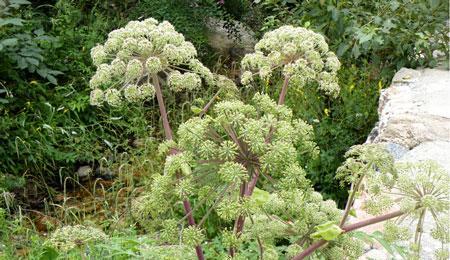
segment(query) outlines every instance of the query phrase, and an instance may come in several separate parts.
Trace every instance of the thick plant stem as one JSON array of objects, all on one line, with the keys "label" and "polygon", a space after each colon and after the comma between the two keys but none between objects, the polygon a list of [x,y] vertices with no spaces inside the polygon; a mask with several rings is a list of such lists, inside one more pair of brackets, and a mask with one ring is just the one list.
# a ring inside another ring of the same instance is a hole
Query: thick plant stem
[{"label": "thick plant stem", "polygon": [[[251,196],[253,192],[260,174],[258,168],[254,168],[253,170],[254,172],[252,176],[252,178],[248,184],[243,187],[247,187],[243,189],[243,194],[241,191],[241,197],[249,197]],[[243,230],[244,229],[245,217],[244,215],[241,215],[236,219],[235,224],[235,234],[239,237]],[[230,248],[229,251],[230,256],[234,257],[235,252],[235,248]]]},{"label": "thick plant stem", "polygon": [[173,139],[173,135],[172,130],[170,126],[164,101],[161,89],[159,82],[159,80],[156,75],[153,75],[152,80],[153,83],[155,87],[155,91],[159,107],[161,119],[162,118],[165,135],[167,140],[171,140]]},{"label": "thick plant stem", "polygon": [[280,94],[278,102],[278,105],[283,105],[285,101],[286,96],[288,88],[290,76],[286,76],[284,80],[282,88]]},{"label": "thick plant stem", "polygon": [[[258,168],[255,168],[252,177],[245,190],[243,196],[241,194],[241,197],[249,197],[252,195],[254,188],[255,188],[260,175]],[[278,102],[278,105],[282,105],[284,104],[288,88],[290,76],[286,76],[283,83]],[[235,224],[235,233],[238,237],[242,232],[244,227],[245,220],[245,216],[241,215],[236,219]],[[272,126],[266,139],[266,143],[270,142],[270,140],[272,136],[275,129]],[[230,248],[229,253],[231,257],[234,257],[235,253],[235,248]]]},{"label": "thick plant stem", "polygon": [[[406,213],[400,210],[394,212],[379,216],[365,220],[352,224],[342,227],[343,232],[341,233],[347,233],[360,228],[371,225],[388,220],[394,218],[398,217]],[[328,241],[324,240],[320,240],[310,245],[309,247],[299,254],[292,258],[292,260],[299,260],[303,259],[311,254],[316,250],[327,243]]]},{"label": "thick plant stem", "polygon": [[[168,118],[163,97],[162,92],[157,75],[153,75],[152,80],[155,87],[155,91],[160,111],[160,115],[162,119],[165,135],[167,140],[173,140],[173,134]],[[183,203],[185,213],[187,216],[188,224],[191,226],[196,226],[195,220],[194,220],[190,203],[186,198]],[[205,260],[204,256],[203,251],[200,245],[197,245],[195,248],[197,256],[199,260]],[[173,149],[170,151],[170,155],[176,155],[180,151]]]},{"label": "thick plant stem", "polygon": [[258,168],[254,168],[254,173],[251,180],[248,185],[248,187],[245,193],[246,198],[247,197],[250,197],[252,195],[253,191],[256,186],[258,179],[260,175]]},{"label": "thick plant stem", "polygon": [[360,176],[360,177],[356,184],[354,185],[352,185],[352,191],[347,201],[343,216],[340,222],[339,226],[342,227],[345,223],[348,217],[352,206],[354,202],[355,196],[363,179],[363,176]]}]

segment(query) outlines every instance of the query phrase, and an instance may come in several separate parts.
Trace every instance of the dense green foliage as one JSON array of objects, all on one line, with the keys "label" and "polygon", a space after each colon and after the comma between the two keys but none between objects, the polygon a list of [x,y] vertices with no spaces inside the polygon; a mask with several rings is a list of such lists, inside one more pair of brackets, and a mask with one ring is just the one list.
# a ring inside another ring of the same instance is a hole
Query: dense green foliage
[{"label": "dense green foliage", "polygon": [[448,1],[435,0],[423,1],[408,0],[390,1],[386,0],[370,1],[337,1],[333,0],[311,1],[295,1],[265,0],[259,1],[268,14],[265,19],[264,29],[269,29],[284,24],[305,25],[324,33],[329,40],[331,47],[343,61],[351,61],[357,58],[359,62],[366,61],[377,64],[380,68],[397,69],[402,67],[435,66],[437,61],[433,56],[433,50],[440,50],[448,57],[448,38],[446,21],[448,17],[448,11],[449,5]]},{"label": "dense green foliage", "polygon": [[[89,162],[102,157],[103,150],[107,147],[102,144],[103,139],[115,144],[126,142],[120,132],[114,133],[116,127],[120,129],[121,122],[116,124],[109,115],[110,111],[97,115],[89,105],[86,89],[88,77],[92,70],[87,50],[98,40],[98,36],[106,33],[113,25],[111,18],[104,18],[99,13],[95,15],[83,12],[68,2],[61,2],[53,8],[45,11],[50,15],[54,15],[54,19],[50,22],[45,17],[45,13],[33,12],[33,22],[29,21],[20,33],[25,34],[43,27],[54,40],[53,45],[39,45],[46,65],[63,73],[59,78],[59,84],[55,86],[31,73],[7,64],[10,60],[2,57],[2,75],[3,87],[6,91],[1,108],[2,112],[2,139],[1,155],[2,161],[1,172],[6,173],[23,174],[30,171],[32,175],[41,175],[45,179],[50,180],[47,176],[58,175],[58,170],[68,166],[67,172],[73,172],[75,163]],[[17,15],[24,16],[33,10],[29,7]],[[130,113],[136,122],[142,113]],[[134,131],[130,127],[121,131]]]}]

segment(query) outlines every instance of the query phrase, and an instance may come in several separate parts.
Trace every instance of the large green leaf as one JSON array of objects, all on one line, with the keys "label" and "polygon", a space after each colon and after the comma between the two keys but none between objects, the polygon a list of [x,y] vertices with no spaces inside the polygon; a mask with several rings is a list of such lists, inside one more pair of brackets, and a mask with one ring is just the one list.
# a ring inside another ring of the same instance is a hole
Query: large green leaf
[{"label": "large green leaf", "polygon": [[23,24],[23,19],[17,18],[0,18],[0,27],[3,26],[7,25],[11,25],[22,26]]},{"label": "large green leaf", "polygon": [[317,231],[311,234],[311,238],[319,240],[322,239],[329,241],[336,239],[343,231],[341,228],[332,221],[330,221],[323,224],[316,226]]}]

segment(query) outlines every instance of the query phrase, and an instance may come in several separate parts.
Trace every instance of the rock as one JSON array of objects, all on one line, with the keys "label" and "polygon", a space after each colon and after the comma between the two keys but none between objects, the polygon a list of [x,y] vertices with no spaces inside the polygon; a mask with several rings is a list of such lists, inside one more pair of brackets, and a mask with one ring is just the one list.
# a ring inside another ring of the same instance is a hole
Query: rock
[{"label": "rock", "polygon": [[369,134],[367,138],[365,143],[373,143],[375,139],[379,134],[379,122],[377,122],[374,127]]},{"label": "rock", "polygon": [[404,146],[395,143],[389,142],[385,144],[386,149],[389,151],[396,161],[397,160],[401,158],[408,152],[408,148]]},{"label": "rock", "polygon": [[82,166],[80,167],[79,167],[76,173],[79,178],[86,178],[90,176],[92,172],[92,168],[89,166]]},{"label": "rock", "polygon": [[421,72],[413,69],[403,68],[402,68],[395,74],[392,80],[393,83],[409,83],[416,82],[420,76],[421,74]]},{"label": "rock", "polygon": [[210,46],[219,51],[222,55],[227,56],[231,56],[232,59],[240,57],[245,55],[246,53],[253,52],[253,48],[257,41],[253,32],[247,28],[241,23],[237,21],[234,21],[234,28],[233,33],[235,30],[238,37],[230,36],[229,32],[226,27],[226,23],[225,21],[213,18],[209,18],[207,23],[208,31],[208,37]]},{"label": "rock", "polygon": [[98,167],[96,171],[97,176],[98,176],[106,180],[110,180],[114,179],[117,175],[117,171],[114,171],[108,168],[104,167]]},{"label": "rock", "polygon": [[450,157],[448,153],[450,152],[450,141],[432,141],[426,142],[421,144],[409,151],[401,158],[400,162],[413,162],[429,160],[434,160],[448,172],[450,173]]},{"label": "rock", "polygon": [[375,142],[393,142],[411,148],[416,146],[423,142],[435,140],[450,141],[450,72],[445,70],[428,69],[420,70],[401,69],[394,77],[392,86],[382,92],[378,111],[380,119],[376,137],[372,137],[370,141]]},{"label": "rock", "polygon": [[[450,117],[450,74],[449,70],[430,69],[414,70],[403,68],[394,76],[391,86],[383,91],[380,97],[378,112],[379,116],[379,121],[368,137],[366,143],[385,143],[386,147],[393,156],[396,162],[416,162],[428,160],[434,160],[439,164],[450,174]],[[422,244],[421,259],[434,259],[434,251],[441,247],[441,243],[431,237],[431,230],[436,224],[430,213],[425,216]],[[393,258],[380,247],[367,251],[360,259],[389,259]],[[359,221],[371,217],[361,209],[367,195],[363,192],[360,199],[355,202],[354,206]],[[382,223],[367,227],[362,230],[369,233],[383,229]],[[405,221],[400,224],[406,226],[414,233],[418,221],[411,223]]]}]

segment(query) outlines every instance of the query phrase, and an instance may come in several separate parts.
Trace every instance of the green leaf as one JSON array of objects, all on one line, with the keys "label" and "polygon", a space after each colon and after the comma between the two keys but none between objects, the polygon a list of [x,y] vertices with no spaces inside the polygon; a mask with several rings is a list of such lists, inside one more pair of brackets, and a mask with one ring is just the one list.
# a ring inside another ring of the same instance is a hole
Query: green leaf
[{"label": "green leaf", "polygon": [[367,33],[369,34],[362,34],[360,38],[359,39],[359,43],[361,44],[371,40],[373,36],[373,34],[371,33]]},{"label": "green leaf", "polygon": [[2,44],[4,46],[12,46],[17,45],[18,41],[18,39],[16,38],[9,38],[5,39],[1,41],[0,40],[0,44]]},{"label": "green leaf", "polygon": [[257,206],[261,206],[268,202],[270,198],[270,193],[266,191],[260,189],[256,187],[255,186],[252,196],[252,198]]},{"label": "green leaf", "polygon": [[357,230],[350,233],[351,236],[356,238],[365,242],[365,243],[372,244],[374,243],[374,240],[372,236],[362,231]]},{"label": "green leaf", "polygon": [[49,74],[47,74],[46,79],[51,83],[55,85],[57,85],[57,80],[53,75]]},{"label": "green leaf", "polygon": [[355,43],[352,49],[352,55],[356,58],[358,58],[360,55],[361,54],[359,49],[359,45]]},{"label": "green leaf", "polygon": [[343,231],[341,228],[332,221],[330,221],[323,224],[316,226],[317,231],[312,234],[311,233],[311,238],[319,240],[322,239],[329,241],[333,240],[339,236]]},{"label": "green leaf", "polygon": [[340,44],[336,53],[338,57],[339,55],[340,57],[346,52],[347,52],[350,47],[351,46],[347,43],[344,43],[344,42]]},{"label": "green leaf", "polygon": [[34,34],[36,34],[38,36],[44,35],[45,33],[44,29],[43,28],[39,28],[39,29],[34,30]]},{"label": "green leaf", "polygon": [[398,1],[391,1],[390,3],[390,7],[391,11],[395,11],[400,5]]},{"label": "green leaf", "polygon": [[24,19],[23,21],[23,19],[15,18],[9,18],[3,19],[5,18],[0,18],[0,27],[3,26],[7,25],[11,25],[22,26],[23,24]]},{"label": "green leaf", "polygon": [[201,113],[200,112],[203,110],[199,107],[197,106],[191,106],[191,111],[195,114],[197,115]]},{"label": "green leaf", "polygon": [[28,57],[24,58],[26,59],[28,63],[33,64],[31,65],[39,66],[39,60],[32,58]]},{"label": "green leaf", "polygon": [[21,5],[25,5],[32,4],[28,1],[26,0],[11,0],[10,2],[10,6],[17,7]]},{"label": "green leaf", "polygon": [[40,255],[39,260],[50,260],[57,259],[59,254],[56,250],[50,247],[46,247],[43,251],[44,252]]},{"label": "green leaf", "polygon": [[391,244],[385,240],[383,235],[380,231],[376,231],[372,233],[372,237],[380,243],[383,247],[384,248],[392,255],[394,255],[394,249],[393,249]]},{"label": "green leaf", "polygon": [[440,4],[440,0],[429,0],[429,3],[432,10],[437,8]]}]

